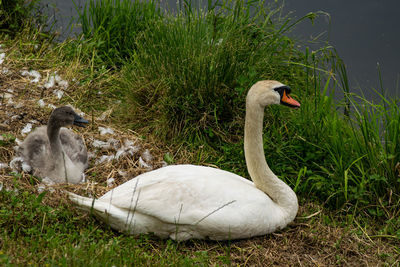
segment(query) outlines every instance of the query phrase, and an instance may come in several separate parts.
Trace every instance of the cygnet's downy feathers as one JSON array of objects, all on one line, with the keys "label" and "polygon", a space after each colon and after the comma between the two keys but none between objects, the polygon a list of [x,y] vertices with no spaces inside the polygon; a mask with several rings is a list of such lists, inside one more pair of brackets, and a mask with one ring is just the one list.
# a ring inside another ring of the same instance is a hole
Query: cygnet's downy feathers
[{"label": "cygnet's downy feathers", "polygon": [[55,109],[51,114],[47,126],[41,126],[28,135],[19,148],[19,155],[32,167],[34,175],[42,178],[47,177],[58,183],[79,183],[82,179],[84,170],[86,169],[88,164],[87,150],[82,138],[70,130],[62,127],[75,125],[83,128],[88,121],[76,114],[72,108],[67,106],[63,106]]}]

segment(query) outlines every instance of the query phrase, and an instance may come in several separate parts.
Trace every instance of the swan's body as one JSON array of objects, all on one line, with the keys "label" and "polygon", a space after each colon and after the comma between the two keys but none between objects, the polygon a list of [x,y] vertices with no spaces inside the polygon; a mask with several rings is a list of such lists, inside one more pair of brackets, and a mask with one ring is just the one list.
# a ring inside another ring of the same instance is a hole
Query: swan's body
[{"label": "swan's body", "polygon": [[32,167],[34,175],[42,178],[46,177],[57,183],[79,183],[82,179],[82,175],[88,164],[87,153],[86,147],[82,138],[63,126],[75,125],[82,126],[82,123],[88,122],[79,116],[69,107],[64,106],[56,109],[52,112],[47,126],[41,126],[28,135],[19,148],[19,153],[23,160]]},{"label": "swan's body", "polygon": [[262,144],[262,130],[264,106],[270,104],[277,104],[285,100],[286,104],[297,107],[298,103],[286,95],[290,89],[275,81],[262,81],[254,85],[250,90],[247,98],[245,136],[245,153],[248,170],[254,183],[233,173],[209,167],[189,165],[177,165],[169,166],[140,175],[108,192],[96,200],[69,193],[71,200],[87,210],[93,210],[94,214],[115,229],[132,234],[147,233],[151,232],[160,237],[168,237],[178,240],[186,240],[192,238],[220,240],[237,239],[267,234],[284,227],[295,218],[298,208],[297,198],[294,192],[283,182],[275,176],[269,168],[265,160]]},{"label": "swan's body", "polygon": [[[115,229],[132,234],[152,232],[159,237],[183,240],[194,238],[202,239],[207,237],[214,240],[237,239],[266,234],[283,227],[292,220],[294,216],[289,216],[275,203],[260,190],[256,188],[252,182],[233,173],[209,167],[190,165],[173,165],[142,174],[110,191],[94,202],[93,209],[94,214]],[[74,195],[70,195],[73,201],[90,211],[94,200]]]}]

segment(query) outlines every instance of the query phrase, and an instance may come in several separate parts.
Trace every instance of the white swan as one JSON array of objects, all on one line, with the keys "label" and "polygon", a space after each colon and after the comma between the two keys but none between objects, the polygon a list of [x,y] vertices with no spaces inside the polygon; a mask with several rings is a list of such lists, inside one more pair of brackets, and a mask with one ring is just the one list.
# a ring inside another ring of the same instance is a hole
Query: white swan
[{"label": "white swan", "polygon": [[260,81],[251,87],[247,97],[244,145],[246,161],[250,175],[254,183],[233,173],[209,167],[189,165],[172,165],[142,174],[127,182],[115,188],[96,200],[69,193],[70,199],[84,209],[91,211],[98,217],[117,230],[131,234],[147,233],[151,232],[160,237],[164,238],[169,237],[176,240],[186,240],[191,238],[221,240],[238,239],[267,234],[284,227],[295,218],[298,208],[298,202],[295,193],[271,171],[266,162],[263,147],[262,133],[264,109],[265,105],[281,103],[293,107],[297,107],[301,105],[289,96],[290,88],[276,81]]},{"label": "white swan", "polygon": [[34,175],[42,178],[46,177],[57,183],[79,183],[82,179],[82,175],[88,164],[87,152],[86,147],[81,137],[75,134],[70,130],[62,127],[72,125],[83,126],[89,122],[76,114],[71,107],[65,106],[54,109],[50,116],[47,126],[41,126],[28,135],[20,146],[18,152],[24,161],[32,167]]}]

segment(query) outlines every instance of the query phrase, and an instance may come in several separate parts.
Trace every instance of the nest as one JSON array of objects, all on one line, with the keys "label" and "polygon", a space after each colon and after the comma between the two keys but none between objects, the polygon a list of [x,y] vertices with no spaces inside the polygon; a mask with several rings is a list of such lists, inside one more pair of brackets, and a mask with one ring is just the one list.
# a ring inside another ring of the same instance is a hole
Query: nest
[{"label": "nest", "polygon": [[[63,79],[63,75],[51,70],[43,70],[35,71],[17,68],[11,64],[0,64],[0,129],[1,133],[0,140],[0,185],[3,190],[25,190],[31,192],[40,193],[44,190],[51,191],[44,200],[49,205],[55,204],[66,197],[62,191],[66,190],[83,195],[98,197],[113,188],[144,172],[156,169],[166,164],[163,160],[164,152],[153,143],[146,142],[131,130],[121,130],[111,128],[110,116],[112,109],[100,113],[92,112],[90,116],[73,106],[73,99],[69,96],[74,93],[77,83],[67,81]],[[17,155],[16,149],[19,143],[35,128],[46,124],[52,110],[56,107],[63,105],[71,105],[77,113],[91,121],[89,126],[79,130],[73,127],[71,128],[85,140],[89,156],[89,166],[85,173],[85,182],[76,185],[66,184],[51,185],[45,184],[40,178],[32,176],[21,168],[13,169],[10,163]]]}]

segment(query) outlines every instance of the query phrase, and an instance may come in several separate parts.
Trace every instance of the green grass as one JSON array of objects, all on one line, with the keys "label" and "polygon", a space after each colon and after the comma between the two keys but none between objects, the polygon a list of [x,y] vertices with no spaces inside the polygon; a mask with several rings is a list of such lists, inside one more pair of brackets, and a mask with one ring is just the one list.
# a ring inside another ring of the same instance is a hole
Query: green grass
[{"label": "green grass", "polygon": [[[384,237],[397,243],[400,239],[400,113],[398,100],[385,98],[380,89],[380,101],[373,103],[362,97],[350,93],[345,66],[329,46],[322,47],[319,51],[298,51],[295,41],[284,35],[304,19],[314,19],[314,12],[297,21],[280,15],[280,9],[275,7],[259,8],[265,2],[222,1],[201,11],[195,11],[190,2],[185,2],[177,14],[159,12],[158,2],[105,1],[90,2],[80,17],[84,30],[83,38],[58,44],[42,40],[49,37],[29,28],[16,35],[15,41],[9,36],[3,38],[22,51],[20,55],[7,53],[7,57],[18,56],[23,59],[15,64],[35,64],[43,69],[62,68],[79,82],[68,99],[88,113],[98,110],[103,111],[113,107],[113,123],[123,128],[130,128],[163,146],[174,148],[174,162],[210,163],[248,178],[243,153],[244,100],[246,92],[255,81],[263,79],[276,79],[292,87],[292,95],[301,102],[301,109],[293,110],[278,106],[268,107],[265,113],[264,144],[267,160],[273,171],[295,190],[302,204],[308,199],[322,206],[325,210],[322,215],[305,221],[313,228],[322,223],[337,228],[352,229],[351,233],[363,237],[366,231],[374,233],[370,238]],[[0,264],[81,265],[205,265],[230,263],[230,245],[197,241],[184,245],[147,236],[133,237],[120,235],[92,218],[79,213],[64,202],[49,205],[44,201],[49,195],[38,195],[21,188],[19,193],[0,191]],[[2,134],[1,147],[11,147],[16,137]],[[335,91],[344,94],[343,100],[334,98]],[[337,262],[342,262],[346,255],[340,254]],[[207,248],[215,246],[218,252]]]},{"label": "green grass", "polygon": [[119,66],[132,56],[132,52],[136,49],[136,40],[140,34],[148,29],[153,22],[162,19],[162,15],[156,1],[152,0],[151,1],[109,0],[96,1],[91,0],[86,3],[84,10],[77,9],[82,27],[83,34],[86,40],[85,49],[89,55],[93,57],[97,64],[105,64],[110,67]]}]

